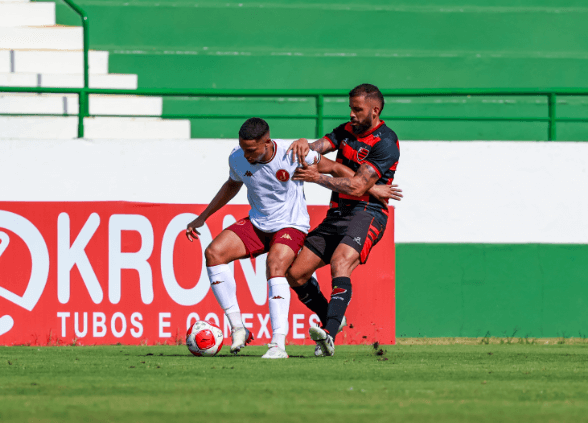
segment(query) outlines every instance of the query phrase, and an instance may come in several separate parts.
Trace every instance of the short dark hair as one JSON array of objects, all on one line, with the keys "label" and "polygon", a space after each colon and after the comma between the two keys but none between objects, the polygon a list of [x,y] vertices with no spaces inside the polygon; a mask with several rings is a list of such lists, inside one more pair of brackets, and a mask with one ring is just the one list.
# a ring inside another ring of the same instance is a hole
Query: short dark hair
[{"label": "short dark hair", "polygon": [[379,89],[375,85],[369,84],[362,84],[357,86],[349,92],[349,98],[353,97],[364,96],[369,99],[379,100],[381,106],[380,108],[380,112],[383,110],[385,102],[382,94]]},{"label": "short dark hair", "polygon": [[266,121],[260,118],[254,117],[245,121],[241,127],[239,131],[239,138],[246,140],[258,140],[262,137],[269,132],[269,126]]}]

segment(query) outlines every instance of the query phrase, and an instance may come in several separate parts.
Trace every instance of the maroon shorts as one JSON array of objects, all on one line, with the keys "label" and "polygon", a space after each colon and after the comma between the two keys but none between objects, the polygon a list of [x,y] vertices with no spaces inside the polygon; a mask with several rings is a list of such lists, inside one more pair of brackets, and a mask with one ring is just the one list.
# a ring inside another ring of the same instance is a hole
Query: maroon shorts
[{"label": "maroon shorts", "polygon": [[306,234],[294,228],[288,227],[275,232],[270,233],[264,232],[256,228],[248,217],[238,221],[226,229],[230,230],[236,234],[243,241],[248,253],[251,257],[255,257],[261,254],[268,252],[272,245],[277,244],[284,244],[291,248],[297,255],[303,246]]}]

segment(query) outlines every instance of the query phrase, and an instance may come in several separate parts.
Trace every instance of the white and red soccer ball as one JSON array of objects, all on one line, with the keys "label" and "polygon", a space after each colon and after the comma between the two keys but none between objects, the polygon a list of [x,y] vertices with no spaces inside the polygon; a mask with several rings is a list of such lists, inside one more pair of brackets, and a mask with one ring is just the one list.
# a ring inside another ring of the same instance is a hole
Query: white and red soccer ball
[{"label": "white and red soccer ball", "polygon": [[216,355],[222,348],[224,338],[223,335],[222,330],[215,325],[204,321],[196,321],[188,330],[186,336],[186,344],[191,353],[197,356],[201,356],[210,357]]}]

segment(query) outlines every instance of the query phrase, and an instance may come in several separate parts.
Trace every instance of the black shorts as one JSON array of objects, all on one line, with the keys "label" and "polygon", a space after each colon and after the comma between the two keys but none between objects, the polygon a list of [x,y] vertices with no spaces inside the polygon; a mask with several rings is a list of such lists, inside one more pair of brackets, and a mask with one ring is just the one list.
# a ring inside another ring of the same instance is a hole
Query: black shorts
[{"label": "black shorts", "polygon": [[329,264],[333,254],[338,245],[342,243],[350,246],[356,250],[360,255],[360,263],[363,264],[367,261],[371,248],[379,242],[383,235],[385,228],[375,217],[366,211],[362,211],[350,213],[342,213],[337,209],[330,209],[322,223],[315,229],[308,234],[304,245],[319,257],[326,263]]}]

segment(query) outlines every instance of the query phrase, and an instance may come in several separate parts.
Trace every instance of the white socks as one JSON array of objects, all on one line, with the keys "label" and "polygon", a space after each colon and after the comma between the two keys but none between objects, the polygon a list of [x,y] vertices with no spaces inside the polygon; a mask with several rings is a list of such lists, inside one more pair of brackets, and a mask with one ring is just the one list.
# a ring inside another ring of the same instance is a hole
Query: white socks
[{"label": "white socks", "polygon": [[[215,266],[207,267],[208,274],[210,281],[212,290],[219,304],[226,314],[233,330],[244,326],[237,299],[236,290],[236,282],[228,264],[223,264]],[[270,316],[272,331],[272,338],[271,343],[276,343],[280,348],[285,349],[285,339],[289,329],[288,316],[289,318],[290,294],[290,288],[285,277],[274,277],[268,281],[269,289],[268,297]]]},{"label": "white socks", "polygon": [[243,324],[236,294],[236,282],[228,264],[222,264],[215,266],[207,267],[207,270],[213,292],[219,304],[227,316],[231,325],[232,329],[243,327]]},{"label": "white socks", "polygon": [[274,277],[268,281],[269,287],[269,307],[272,330],[272,343],[276,343],[281,348],[285,350],[285,338],[288,332],[289,327],[288,320],[290,300],[290,287],[285,277]]}]

